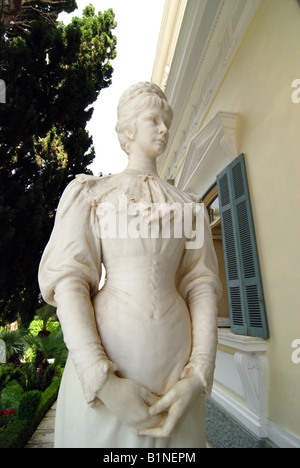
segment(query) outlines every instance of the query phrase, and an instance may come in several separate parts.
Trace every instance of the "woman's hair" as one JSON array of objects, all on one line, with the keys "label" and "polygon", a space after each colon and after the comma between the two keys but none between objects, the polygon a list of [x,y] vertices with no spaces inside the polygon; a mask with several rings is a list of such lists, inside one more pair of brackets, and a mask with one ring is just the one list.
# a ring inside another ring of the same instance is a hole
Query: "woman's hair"
[{"label": "woman's hair", "polygon": [[135,122],[139,114],[146,109],[155,105],[165,109],[168,113],[171,121],[173,117],[173,112],[167,101],[166,97],[162,90],[155,84],[147,82],[140,82],[133,85],[126,90],[120,98],[117,111],[118,119],[116,129],[121,147],[129,155],[129,143],[134,137],[136,129]]}]

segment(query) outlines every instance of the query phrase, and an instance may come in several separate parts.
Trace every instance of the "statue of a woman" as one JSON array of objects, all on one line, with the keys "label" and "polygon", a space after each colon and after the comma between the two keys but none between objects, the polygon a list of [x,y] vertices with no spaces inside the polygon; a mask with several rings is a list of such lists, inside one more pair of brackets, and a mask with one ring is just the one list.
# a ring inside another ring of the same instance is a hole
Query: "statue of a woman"
[{"label": "statue of a woman", "polygon": [[[117,131],[121,145],[129,157],[128,167],[124,172],[102,178],[80,175],[66,188],[58,207],[54,229],[41,261],[39,275],[41,291],[45,301],[56,306],[69,354],[58,397],[55,434],[55,447],[83,448],[124,448],[205,447],[205,424],[204,395],[211,392],[216,350],[217,302],[220,292],[216,261],[207,214],[199,198],[175,188],[158,177],[156,169],[156,159],[166,148],[172,117],[172,111],[163,92],[154,84],[144,82],[130,87],[119,101]],[[191,223],[190,230],[182,228],[179,236],[178,228],[187,212]],[[102,263],[108,276],[104,286],[99,290]],[[189,232],[198,235],[197,243],[188,245]]]}]

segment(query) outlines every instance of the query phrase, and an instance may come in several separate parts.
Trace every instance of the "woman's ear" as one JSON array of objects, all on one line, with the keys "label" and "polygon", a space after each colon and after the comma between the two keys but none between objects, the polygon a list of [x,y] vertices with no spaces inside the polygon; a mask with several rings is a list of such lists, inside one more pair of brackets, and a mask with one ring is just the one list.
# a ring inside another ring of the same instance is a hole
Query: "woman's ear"
[{"label": "woman's ear", "polygon": [[128,140],[132,141],[134,139],[135,135],[135,127],[133,125],[129,125],[125,127],[124,132],[125,135]]}]

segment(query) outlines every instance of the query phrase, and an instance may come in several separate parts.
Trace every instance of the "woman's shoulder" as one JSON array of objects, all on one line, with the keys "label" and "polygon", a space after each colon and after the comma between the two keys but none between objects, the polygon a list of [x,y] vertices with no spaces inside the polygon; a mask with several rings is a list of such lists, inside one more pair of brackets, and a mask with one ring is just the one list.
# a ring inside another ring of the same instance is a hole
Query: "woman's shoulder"
[{"label": "woman's shoulder", "polygon": [[109,190],[112,186],[116,184],[116,179],[118,175],[97,176],[84,174],[78,174],[73,181],[73,184],[76,184],[83,193],[92,204],[97,203],[101,197],[102,194]]},{"label": "woman's shoulder", "polygon": [[162,179],[160,179],[161,183],[169,193],[173,195],[173,198],[180,198],[186,203],[197,203],[195,204],[203,203],[203,201],[199,195],[186,191],[176,186],[172,185],[168,182]]},{"label": "woman's shoulder", "polygon": [[102,185],[104,184],[113,177],[112,175],[102,176],[98,176],[83,174],[79,174],[75,176],[75,181],[77,182],[83,186],[90,187]]}]

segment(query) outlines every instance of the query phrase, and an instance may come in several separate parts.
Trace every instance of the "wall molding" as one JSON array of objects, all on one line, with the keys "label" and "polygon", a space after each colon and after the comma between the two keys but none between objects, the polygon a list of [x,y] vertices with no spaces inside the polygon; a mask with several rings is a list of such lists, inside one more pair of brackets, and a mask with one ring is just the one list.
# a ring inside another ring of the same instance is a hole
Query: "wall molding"
[{"label": "wall molding", "polygon": [[170,172],[175,161],[178,168],[185,161],[187,145],[198,131],[226,73],[259,5],[261,0],[216,0],[212,2],[208,0],[190,0],[187,4],[176,46],[174,56],[166,86],[165,92],[174,111],[174,117],[170,133],[168,149],[158,160],[158,170],[162,178],[170,178]]},{"label": "wall molding", "polygon": [[232,417],[246,428],[250,432],[260,439],[268,439],[278,447],[281,448],[300,448],[300,438],[282,428],[266,418],[260,418],[245,407],[218,388],[214,387],[212,391],[212,401],[214,401],[227,412],[229,417]]}]

